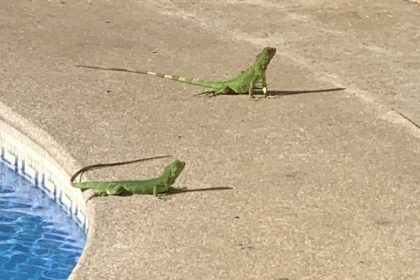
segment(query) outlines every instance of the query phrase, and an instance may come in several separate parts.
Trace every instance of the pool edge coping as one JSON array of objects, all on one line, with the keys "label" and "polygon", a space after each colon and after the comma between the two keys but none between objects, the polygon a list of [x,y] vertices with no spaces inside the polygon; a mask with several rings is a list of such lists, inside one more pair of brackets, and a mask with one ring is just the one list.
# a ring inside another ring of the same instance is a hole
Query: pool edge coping
[{"label": "pool edge coping", "polygon": [[80,190],[72,188],[69,181],[70,176],[67,170],[76,170],[81,167],[69,152],[68,152],[49,134],[44,130],[36,126],[0,101],[0,161],[5,164],[20,176],[26,179],[29,183],[38,188],[49,197],[55,201],[76,223],[86,234],[86,242],[78,261],[70,274],[68,279],[72,279],[72,274],[79,268],[79,263],[83,261],[86,249],[89,247],[89,236],[93,233],[93,223],[95,215],[94,207],[87,207],[86,201],[83,194]]}]

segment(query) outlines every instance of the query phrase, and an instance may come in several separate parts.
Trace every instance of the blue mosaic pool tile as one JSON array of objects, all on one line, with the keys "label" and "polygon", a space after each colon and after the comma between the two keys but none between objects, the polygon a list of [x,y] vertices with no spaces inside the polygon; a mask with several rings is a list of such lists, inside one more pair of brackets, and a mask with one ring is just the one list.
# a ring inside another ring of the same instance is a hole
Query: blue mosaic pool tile
[{"label": "blue mosaic pool tile", "polygon": [[64,211],[68,213],[81,228],[87,233],[88,225],[83,197],[79,190],[73,189],[70,185],[68,176],[60,172],[56,172],[59,168],[53,163],[49,162],[38,153],[34,151],[40,148],[33,149],[29,146],[36,145],[33,143],[23,135],[19,135],[19,133],[12,128],[5,127],[0,119],[0,161],[15,172],[26,179],[29,183],[38,188],[59,204]]}]

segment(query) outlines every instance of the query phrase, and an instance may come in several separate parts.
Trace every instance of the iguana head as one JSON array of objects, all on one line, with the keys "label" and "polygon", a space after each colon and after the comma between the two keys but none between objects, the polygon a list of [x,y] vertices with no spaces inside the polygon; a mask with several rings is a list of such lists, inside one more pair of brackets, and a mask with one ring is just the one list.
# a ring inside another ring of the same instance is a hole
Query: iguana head
[{"label": "iguana head", "polygon": [[164,175],[162,175],[168,178],[168,184],[170,185],[174,183],[176,179],[180,174],[183,170],[185,166],[185,162],[177,160],[176,160],[164,168]]},{"label": "iguana head", "polygon": [[257,55],[256,60],[256,64],[258,64],[262,70],[266,70],[269,63],[274,56],[276,52],[276,48],[268,47],[266,47]]}]

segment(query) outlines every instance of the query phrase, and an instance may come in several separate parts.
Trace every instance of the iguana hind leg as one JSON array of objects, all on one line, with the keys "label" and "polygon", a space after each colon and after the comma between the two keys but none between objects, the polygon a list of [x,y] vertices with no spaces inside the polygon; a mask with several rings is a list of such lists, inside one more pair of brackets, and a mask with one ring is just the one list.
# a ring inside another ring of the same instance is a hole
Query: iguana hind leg
[{"label": "iguana hind leg", "polygon": [[220,89],[215,91],[214,94],[214,95],[225,94],[232,93],[236,92],[229,87],[229,86],[224,86],[224,87]]},{"label": "iguana hind leg", "polygon": [[195,95],[205,95],[211,97],[211,96],[215,96],[221,94],[235,93],[234,92],[234,90],[233,90],[228,86],[227,85],[223,87],[222,88],[209,90],[201,92]]},{"label": "iguana hind leg", "polygon": [[222,94],[234,93],[236,91],[234,91],[228,86],[226,86],[218,90],[211,90],[202,92],[196,95],[205,95],[210,97],[215,96]]}]

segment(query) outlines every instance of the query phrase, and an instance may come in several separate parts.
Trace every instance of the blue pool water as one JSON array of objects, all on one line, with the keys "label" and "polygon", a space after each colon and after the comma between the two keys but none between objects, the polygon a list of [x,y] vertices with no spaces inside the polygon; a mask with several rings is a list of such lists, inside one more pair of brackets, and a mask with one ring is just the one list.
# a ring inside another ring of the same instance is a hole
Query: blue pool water
[{"label": "blue pool water", "polygon": [[75,265],[83,249],[86,238],[85,234],[76,224],[58,205],[39,190],[30,185],[27,181],[0,163],[0,279],[17,280],[42,279],[67,279]]}]

